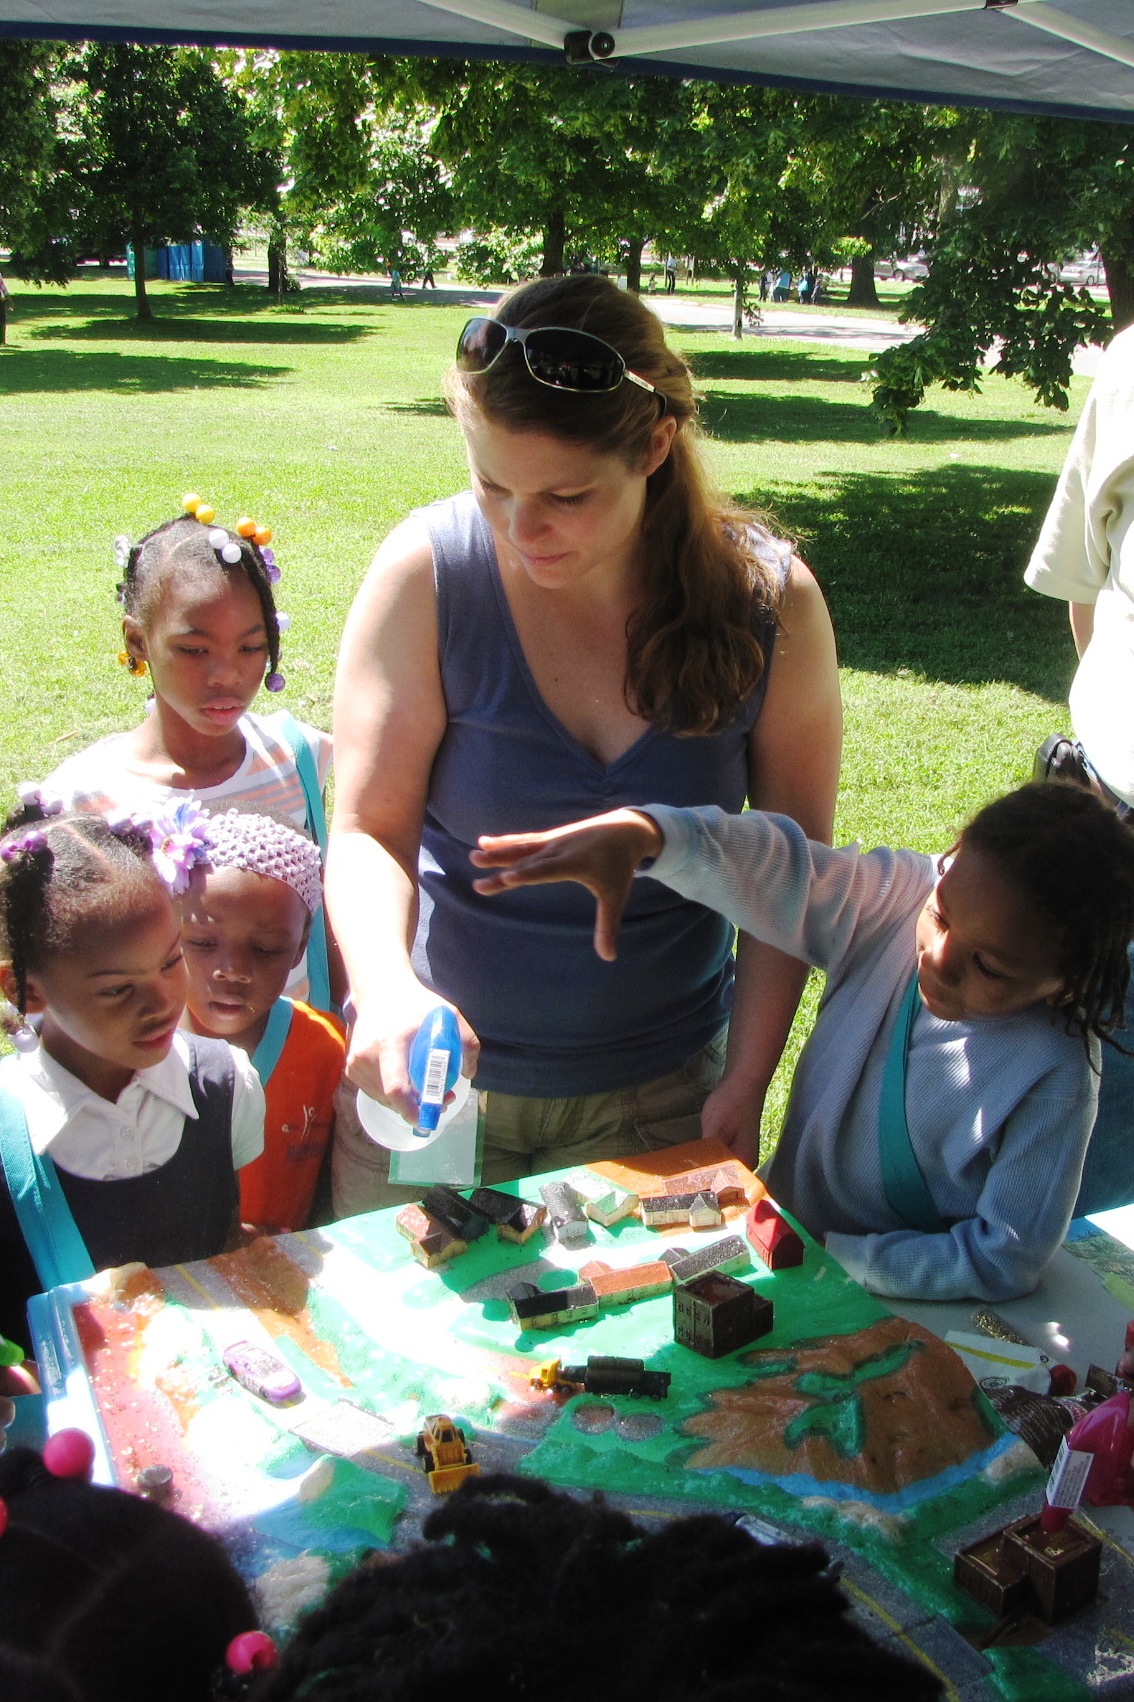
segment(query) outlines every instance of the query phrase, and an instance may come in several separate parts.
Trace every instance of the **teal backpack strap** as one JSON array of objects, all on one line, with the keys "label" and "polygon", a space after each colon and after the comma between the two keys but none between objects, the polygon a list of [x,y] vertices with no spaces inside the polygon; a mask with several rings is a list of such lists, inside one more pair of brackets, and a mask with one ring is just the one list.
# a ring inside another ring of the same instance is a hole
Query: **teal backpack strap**
[{"label": "teal backpack strap", "polygon": [[290,1030],[294,1008],[293,1002],[285,997],[279,997],[271,1009],[265,1030],[250,1059],[264,1089],[279,1061]]},{"label": "teal backpack strap", "polygon": [[4,1093],[0,1095],[0,1161],[23,1235],[44,1291],[94,1275],[94,1266],[61,1187],[50,1155],[37,1155],[32,1148],[24,1112],[14,1096]]},{"label": "teal backpack strap", "polygon": [[[327,825],[314,757],[300,723],[287,711],[280,711],[273,718],[278,731],[292,749],[298,777],[304,794],[307,829],[317,841],[325,861],[327,846]],[[325,915],[322,903],[313,917],[307,945],[308,1001],[313,1008],[325,1012],[336,1011],[331,999]]]},{"label": "teal backpack strap", "polygon": [[909,1227],[927,1233],[943,1233],[947,1227],[937,1211],[924,1179],[911,1143],[906,1113],[906,1076],[909,1042],[919,1001],[916,969],[910,980],[897,1016],[885,1064],[879,1108],[878,1126],[881,1170],[883,1189],[889,1206]]},{"label": "teal backpack strap", "polygon": [[313,753],[300,724],[286,709],[272,717],[280,734],[289,745],[294,755],[297,773],[304,795],[307,827],[310,834],[319,844],[321,852],[325,859],[327,847],[327,827],[324,806]]}]

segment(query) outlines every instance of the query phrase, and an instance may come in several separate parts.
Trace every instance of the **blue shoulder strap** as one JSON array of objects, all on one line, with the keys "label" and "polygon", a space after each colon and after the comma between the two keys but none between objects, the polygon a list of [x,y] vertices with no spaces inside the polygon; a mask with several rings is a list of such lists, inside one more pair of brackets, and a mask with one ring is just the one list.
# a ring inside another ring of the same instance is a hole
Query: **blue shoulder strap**
[{"label": "blue shoulder strap", "polygon": [[324,856],[327,848],[327,827],[324,806],[313,753],[300,724],[288,710],[280,710],[273,718],[281,735],[291,748],[295,759],[297,773],[304,795],[307,827],[312,837],[316,839]]},{"label": "blue shoulder strap", "polygon": [[[327,846],[327,825],[314,757],[302,728],[294,716],[287,710],[277,712],[273,718],[280,734],[292,749],[305,802],[306,823],[309,833],[316,839],[325,861]],[[326,1012],[335,1010],[331,998],[324,909],[322,903],[313,917],[307,945],[308,1001],[314,1009]]]},{"label": "blue shoulder strap", "polygon": [[915,970],[907,987],[895,1024],[885,1065],[879,1107],[878,1128],[883,1189],[889,1206],[910,1227],[926,1233],[943,1233],[947,1227],[937,1211],[924,1179],[911,1143],[906,1112],[906,1074],[909,1043],[918,1003],[917,974]]},{"label": "blue shoulder strap", "polygon": [[23,1236],[45,1291],[67,1283],[81,1280],[94,1274],[93,1262],[60,1185],[51,1156],[34,1153],[23,1109],[11,1094],[0,1094],[0,1159]]},{"label": "blue shoulder strap", "polygon": [[252,1065],[265,1089],[278,1063],[289,1033],[294,1009],[293,1001],[285,997],[279,997],[270,1011],[264,1033],[255,1049],[251,1059]]}]

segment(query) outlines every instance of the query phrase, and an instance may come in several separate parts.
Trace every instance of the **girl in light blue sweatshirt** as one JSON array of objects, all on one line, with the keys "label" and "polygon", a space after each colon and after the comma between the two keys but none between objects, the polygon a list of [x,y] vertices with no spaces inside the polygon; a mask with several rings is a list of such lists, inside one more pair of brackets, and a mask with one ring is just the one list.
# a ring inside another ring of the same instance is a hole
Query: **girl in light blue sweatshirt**
[{"label": "girl in light blue sweatshirt", "polygon": [[599,901],[594,947],[611,960],[632,879],[651,878],[727,916],[737,927],[826,971],[826,993],[799,1062],[778,1147],[763,1172],[771,1192],[870,1291],[891,1297],[1005,1299],[1030,1291],[1068,1228],[1097,1104],[1098,1043],[1121,1023],[1134,925],[1134,832],[1090,792],[1069,784],[1029,785],[985,806],[945,856],[818,845],[787,817],[659,807],[621,811],[546,833],[482,839],[472,861],[494,872],[475,883],[484,895],[518,885],[570,879],[589,887]]}]

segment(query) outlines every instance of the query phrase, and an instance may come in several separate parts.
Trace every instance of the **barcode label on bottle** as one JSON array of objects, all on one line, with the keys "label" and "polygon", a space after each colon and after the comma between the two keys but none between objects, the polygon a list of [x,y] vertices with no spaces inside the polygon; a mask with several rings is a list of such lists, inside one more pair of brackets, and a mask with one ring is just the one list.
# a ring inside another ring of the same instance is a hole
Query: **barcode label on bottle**
[{"label": "barcode label on bottle", "polygon": [[1046,1498],[1049,1506],[1074,1510],[1079,1504],[1088,1475],[1095,1456],[1091,1453],[1071,1449],[1065,1436],[1053,1466],[1046,1493]]},{"label": "barcode label on bottle", "polygon": [[432,1048],[428,1055],[423,1086],[420,1097],[421,1104],[439,1105],[444,1101],[450,1054],[447,1050],[440,1048]]}]

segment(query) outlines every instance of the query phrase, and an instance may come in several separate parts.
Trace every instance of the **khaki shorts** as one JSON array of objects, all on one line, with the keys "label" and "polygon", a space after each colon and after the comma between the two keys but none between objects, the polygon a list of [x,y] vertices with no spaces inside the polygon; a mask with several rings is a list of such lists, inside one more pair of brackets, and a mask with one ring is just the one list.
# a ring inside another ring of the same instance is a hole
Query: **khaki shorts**
[{"label": "khaki shorts", "polygon": [[[727,1030],[722,1033],[677,1070],[648,1082],[603,1093],[564,1098],[537,1098],[489,1092],[485,1094],[481,1180],[488,1185],[605,1159],[618,1159],[699,1138],[701,1108],[723,1073]],[[332,1179],[335,1217],[343,1217],[418,1200],[425,1188],[397,1187],[388,1182],[389,1152],[367,1137],[357,1118],[356,1091],[344,1081],[337,1094]]]}]

